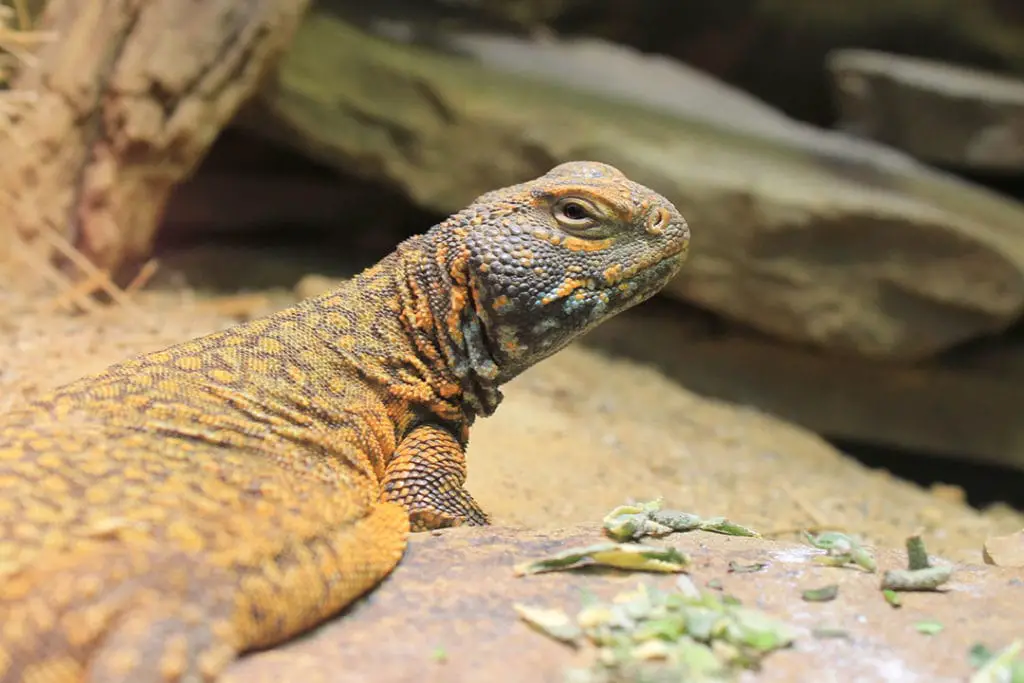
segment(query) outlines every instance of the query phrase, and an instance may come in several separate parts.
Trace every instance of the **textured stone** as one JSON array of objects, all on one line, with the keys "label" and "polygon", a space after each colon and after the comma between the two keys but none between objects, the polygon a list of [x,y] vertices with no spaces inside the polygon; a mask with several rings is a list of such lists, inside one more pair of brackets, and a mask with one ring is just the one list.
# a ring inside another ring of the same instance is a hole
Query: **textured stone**
[{"label": "textured stone", "polygon": [[615,324],[589,333],[585,340],[590,345],[651,364],[687,388],[701,395],[755,407],[829,438],[1004,467],[1024,471],[1024,425],[1019,418],[1024,399],[1024,348],[1019,344],[989,343],[926,363],[906,364],[823,354],[713,321],[670,302],[649,304],[622,317]]},{"label": "textured stone", "polygon": [[[587,663],[588,651],[576,652],[533,631],[519,620],[511,605],[518,603],[561,608],[572,614],[579,608],[584,588],[604,599],[635,588],[638,581],[671,589],[675,576],[611,572],[555,573],[516,578],[511,570],[514,563],[601,540],[600,532],[592,526],[542,532],[500,527],[449,530],[435,535],[415,535],[399,568],[380,587],[342,616],[304,639],[276,649],[248,656],[229,670],[225,683],[258,683],[291,679],[308,683],[386,683],[415,680],[424,683],[515,682],[562,683],[564,668]],[[692,581],[702,588],[711,578],[721,580],[724,591],[801,629],[794,648],[769,655],[756,679],[761,683],[821,683],[829,681],[925,680],[936,683],[965,681],[970,673],[968,651],[979,639],[991,649],[1004,647],[1019,635],[1020,600],[1024,599],[1024,588],[1012,570],[974,565],[959,565],[945,592],[904,595],[902,608],[895,610],[880,596],[879,575],[813,565],[811,547],[699,533],[674,535],[653,544],[671,544],[693,556]],[[840,596],[832,602],[809,604],[800,599],[802,590],[837,582]],[[879,571],[907,566],[904,551],[879,551]],[[821,625],[846,630],[848,638],[815,639],[809,631]],[[930,637],[917,633],[914,624],[928,619],[945,626],[940,636]],[[752,573],[728,573],[730,560],[742,565],[767,561],[766,569]]]},{"label": "textured stone", "polygon": [[866,50],[838,50],[830,55],[828,63],[842,128],[852,133],[890,145],[925,161],[946,166],[983,171],[1024,171],[1024,80],[945,63]]},{"label": "textured stone", "polygon": [[984,559],[985,563],[1005,567],[1024,567],[1024,530],[1016,533],[1003,536],[996,536],[986,539],[984,546]]}]

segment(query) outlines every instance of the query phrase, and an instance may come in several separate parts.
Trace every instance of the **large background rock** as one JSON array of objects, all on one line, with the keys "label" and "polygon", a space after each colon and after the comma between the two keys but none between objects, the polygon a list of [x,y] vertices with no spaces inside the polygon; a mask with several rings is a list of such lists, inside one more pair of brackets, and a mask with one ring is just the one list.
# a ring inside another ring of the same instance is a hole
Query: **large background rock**
[{"label": "large background rock", "polygon": [[[894,364],[853,357],[836,357],[777,342],[766,336],[731,327],[668,303],[654,303],[624,314],[622,320],[596,329],[587,335],[586,344],[656,365],[662,373],[701,395],[754,407],[845,443],[873,444],[903,451],[985,463],[1024,472],[1024,423],[1020,419],[1024,398],[1024,344],[1007,340],[978,345],[928,364]],[[1015,496],[1016,480],[1009,479],[999,495]]]},{"label": "large background rock", "polygon": [[587,0],[518,0],[506,3],[499,0],[379,0],[372,5],[375,12],[419,21],[430,30],[442,23],[474,28],[497,25],[508,30],[552,29],[565,36],[599,37],[687,63],[757,96],[797,118],[828,126],[836,118],[823,66],[830,51],[843,48],[866,48],[969,65],[1011,75],[1024,75],[1024,11],[1018,0],[868,0],[841,3],[816,0]]},{"label": "large background rock", "polygon": [[[1024,306],[1024,210],[997,196],[927,169],[893,152],[802,128],[732,92],[717,92],[702,76],[605,46],[540,45],[532,64],[516,58],[511,38],[489,44],[450,38],[447,50],[475,51],[476,59],[376,36],[321,8],[308,17],[281,68],[277,84],[263,92],[260,131],[286,141],[319,160],[398,188],[420,206],[439,212],[450,212],[483,191],[531,177],[568,158],[594,158],[615,164],[634,177],[661,190],[678,204],[694,228],[691,264],[669,290],[671,294],[782,339],[866,356],[918,359],[1007,326]],[[673,92],[675,97],[629,102],[630,84],[643,80],[647,91]],[[412,35],[392,18],[376,25],[393,37]],[[604,80],[597,82],[591,62],[597,49]],[[704,108],[686,104],[694,94],[708,103]]]},{"label": "large background rock", "polygon": [[828,59],[842,129],[890,145],[923,160],[942,166],[987,172],[1024,173],[1024,81],[974,69],[968,69],[951,64],[864,50],[837,50]]},{"label": "large background rock", "polygon": [[827,81],[822,69],[827,53],[838,48],[867,48],[952,62],[1019,76],[1024,75],[1024,10],[1018,0],[860,0],[856,2],[823,2],[819,0],[675,0],[579,0],[548,20],[562,34],[598,36],[684,61],[741,88],[803,120],[825,126],[835,119]]}]

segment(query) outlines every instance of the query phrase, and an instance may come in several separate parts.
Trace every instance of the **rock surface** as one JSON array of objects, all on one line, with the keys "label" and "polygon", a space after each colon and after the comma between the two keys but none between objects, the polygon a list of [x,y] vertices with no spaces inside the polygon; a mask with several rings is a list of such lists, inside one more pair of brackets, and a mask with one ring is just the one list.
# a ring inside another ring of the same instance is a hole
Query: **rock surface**
[{"label": "rock surface", "polygon": [[[694,229],[694,256],[668,293],[787,341],[878,358],[920,359],[1007,326],[1024,308],[1024,211],[1017,205],[918,165],[907,156],[798,125],[743,96],[721,89],[679,67],[605,45],[516,42],[508,37],[453,36],[444,50],[390,40],[360,29],[319,5],[307,18],[273,85],[263,92],[260,107],[244,124],[347,172],[388,183],[427,210],[447,213],[484,191],[534,175],[567,158],[593,158],[613,163],[635,178],[661,190],[681,207]],[[393,20],[385,26],[392,37],[407,35]],[[527,47],[543,56],[531,64],[523,59]]]},{"label": "rock surface", "polygon": [[983,556],[986,563],[998,566],[1024,568],[1024,530],[1016,533],[1003,536],[990,537],[985,541]]},{"label": "rock surface", "polygon": [[780,343],[768,337],[718,323],[668,301],[625,313],[619,323],[596,329],[585,338],[586,344],[656,365],[662,373],[701,395],[755,407],[833,439],[841,439],[932,455],[1000,465],[1024,472],[1024,428],[1019,417],[1024,401],[1024,348],[1017,346],[989,344],[926,364],[902,365],[850,357],[835,357]]},{"label": "rock surface", "polygon": [[[599,529],[590,526],[543,532],[509,528],[458,529],[414,536],[400,566],[378,589],[334,621],[295,643],[244,658],[228,670],[226,683],[298,680],[308,683],[384,683],[408,681],[456,683],[466,681],[561,683],[565,667],[586,665],[589,651],[576,652],[535,632],[517,619],[512,603],[560,608],[573,615],[580,607],[581,591],[588,590],[606,601],[642,582],[671,590],[675,576],[593,571],[514,577],[512,564],[602,540]],[[902,608],[894,609],[881,598],[879,575],[814,565],[812,548],[702,533],[675,535],[651,544],[676,546],[693,558],[692,579],[701,588],[711,579],[721,580],[723,591],[800,629],[794,648],[768,655],[757,682],[825,683],[836,681],[964,682],[970,674],[968,650],[980,640],[991,649],[1004,647],[1020,635],[1020,605],[1024,597],[1024,584],[1014,571],[974,565],[958,567],[944,592],[904,595]],[[830,603],[802,602],[801,591],[838,583],[840,596]],[[883,551],[878,554],[880,570],[906,567],[905,552]],[[730,560],[742,565],[767,561],[766,569],[752,573],[728,573]],[[847,638],[815,639],[811,630],[822,626],[845,630]],[[945,628],[934,637],[917,632],[915,624],[924,620],[940,622]]]},{"label": "rock surface", "polygon": [[865,50],[839,50],[830,55],[828,63],[839,114],[839,127],[852,133],[898,148],[924,161],[950,167],[987,172],[1024,172],[1024,80],[940,62]]},{"label": "rock surface", "polygon": [[828,3],[815,0],[747,0],[723,2],[700,0],[576,0],[546,20],[558,33],[601,37],[685,61],[778,106],[792,116],[821,125],[830,125],[834,115],[822,70],[827,53],[838,48],[860,47],[963,64],[1024,77],[1024,10],[1018,0],[865,0],[843,3]]}]

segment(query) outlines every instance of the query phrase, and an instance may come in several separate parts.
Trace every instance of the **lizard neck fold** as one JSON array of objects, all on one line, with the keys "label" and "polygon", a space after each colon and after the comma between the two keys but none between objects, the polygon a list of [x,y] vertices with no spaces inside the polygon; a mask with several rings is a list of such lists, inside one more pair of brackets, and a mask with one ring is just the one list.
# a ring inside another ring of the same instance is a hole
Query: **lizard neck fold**
[{"label": "lizard neck fold", "polygon": [[458,401],[462,406],[464,418],[470,425],[477,416],[487,417],[494,413],[503,396],[499,388],[500,370],[494,359],[481,315],[466,255],[451,252],[438,244],[432,233],[405,241],[395,250],[402,263],[403,279],[398,283],[402,322],[417,351],[429,365],[444,369],[440,384],[442,396]]}]

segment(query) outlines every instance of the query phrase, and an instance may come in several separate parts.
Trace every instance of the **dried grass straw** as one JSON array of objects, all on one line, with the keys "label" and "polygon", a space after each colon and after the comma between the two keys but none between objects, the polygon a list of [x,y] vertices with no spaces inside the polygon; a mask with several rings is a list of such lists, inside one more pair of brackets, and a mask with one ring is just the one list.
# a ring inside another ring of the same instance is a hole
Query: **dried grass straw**
[{"label": "dried grass straw", "polygon": [[[36,248],[22,237],[16,236],[12,254],[33,268],[35,272],[60,290],[54,304],[59,308],[77,308],[86,312],[96,312],[99,307],[91,294],[101,290],[116,304],[130,309],[133,305],[128,294],[114,283],[107,274],[94,265],[60,234],[50,226],[40,226],[41,244],[61,255],[80,270],[85,277],[78,281],[64,273]],[[38,63],[32,50],[42,42],[56,39],[53,32],[32,31],[32,20],[25,0],[14,0],[10,5],[0,5],[0,135],[16,135],[19,114],[36,101],[36,93],[9,89],[9,83],[17,67],[32,68]]]}]

